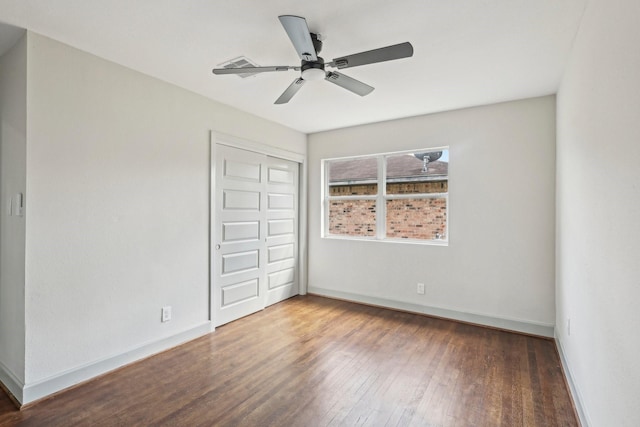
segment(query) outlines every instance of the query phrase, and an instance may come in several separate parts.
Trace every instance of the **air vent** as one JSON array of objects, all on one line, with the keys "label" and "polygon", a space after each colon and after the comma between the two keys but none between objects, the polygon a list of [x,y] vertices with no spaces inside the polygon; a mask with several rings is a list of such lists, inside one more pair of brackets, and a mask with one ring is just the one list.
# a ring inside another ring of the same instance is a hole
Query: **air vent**
[{"label": "air vent", "polygon": [[[248,58],[242,56],[237,58],[236,58],[219,65],[218,68],[239,68],[254,67],[258,67],[260,66]],[[256,75],[258,73],[253,73],[248,72],[248,73],[235,74],[241,78],[245,78]]]}]

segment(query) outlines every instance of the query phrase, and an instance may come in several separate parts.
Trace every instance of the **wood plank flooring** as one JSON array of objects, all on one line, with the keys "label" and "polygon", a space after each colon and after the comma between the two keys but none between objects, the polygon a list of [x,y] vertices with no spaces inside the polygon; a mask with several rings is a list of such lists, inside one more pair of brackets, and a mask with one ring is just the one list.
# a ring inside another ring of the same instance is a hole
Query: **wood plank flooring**
[{"label": "wood plank flooring", "polygon": [[564,381],[553,341],[448,321],[312,296],[296,297],[219,328],[214,333],[126,367],[38,403],[19,412],[0,391],[0,426],[52,426],[357,426],[578,426]]}]

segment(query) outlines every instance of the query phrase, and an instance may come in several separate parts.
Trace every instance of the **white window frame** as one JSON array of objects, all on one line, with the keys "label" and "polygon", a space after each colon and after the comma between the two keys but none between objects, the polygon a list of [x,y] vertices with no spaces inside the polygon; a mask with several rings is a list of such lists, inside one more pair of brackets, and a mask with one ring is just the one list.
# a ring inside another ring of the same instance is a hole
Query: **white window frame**
[{"label": "white window frame", "polygon": [[[321,238],[359,240],[430,245],[448,246],[449,236],[449,192],[443,193],[433,193],[387,194],[386,175],[387,158],[398,155],[449,150],[449,146],[410,150],[394,152],[373,154],[358,156],[351,156],[325,159],[321,160],[322,188]],[[445,217],[446,223],[445,239],[415,239],[386,237],[386,223],[387,215],[386,208],[388,200],[411,199],[445,199],[446,205]],[[329,189],[329,177],[327,171],[328,164],[333,161],[377,158],[377,195],[359,195],[331,196]],[[376,236],[359,236],[331,234],[329,230],[329,214],[331,202],[336,200],[340,201],[359,200],[376,200]],[[447,173],[447,183],[450,177]]]}]

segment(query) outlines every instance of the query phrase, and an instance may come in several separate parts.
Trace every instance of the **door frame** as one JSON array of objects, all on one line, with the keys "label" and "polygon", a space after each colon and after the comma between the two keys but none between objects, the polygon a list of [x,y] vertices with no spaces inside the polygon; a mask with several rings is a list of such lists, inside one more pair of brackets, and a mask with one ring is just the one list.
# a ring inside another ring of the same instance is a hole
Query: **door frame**
[{"label": "door frame", "polygon": [[215,152],[216,145],[225,145],[249,151],[268,156],[296,162],[299,166],[298,181],[298,266],[299,295],[305,295],[307,291],[307,202],[306,190],[307,180],[307,167],[305,155],[265,144],[248,140],[212,130],[210,134],[209,157],[210,166],[209,207],[209,237],[208,247],[209,251],[208,257],[209,295],[209,318],[212,332],[215,328],[214,309],[214,273],[215,237],[215,220],[213,216],[215,212],[216,166]]}]

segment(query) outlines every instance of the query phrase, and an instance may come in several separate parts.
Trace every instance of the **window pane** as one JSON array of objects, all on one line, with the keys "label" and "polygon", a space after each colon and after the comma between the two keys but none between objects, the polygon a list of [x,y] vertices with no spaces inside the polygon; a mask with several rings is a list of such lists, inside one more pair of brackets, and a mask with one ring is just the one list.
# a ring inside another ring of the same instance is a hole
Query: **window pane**
[{"label": "window pane", "polygon": [[386,191],[388,195],[403,194],[448,193],[448,150],[440,150],[442,151],[420,152],[387,156],[386,159]]},{"label": "window pane", "polygon": [[386,234],[388,238],[418,239],[431,240],[446,240],[447,220],[446,211],[447,207],[446,198],[425,198],[417,199],[403,199],[387,200]]},{"label": "window pane", "polygon": [[329,234],[338,235],[361,236],[376,236],[376,204],[375,200],[329,200]]},{"label": "window pane", "polygon": [[329,191],[329,196],[366,195],[373,195],[377,194],[377,158],[360,158],[358,159],[337,160],[327,162]]}]

